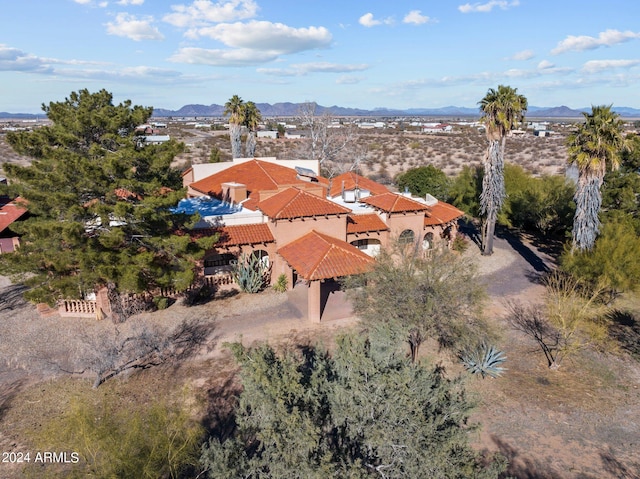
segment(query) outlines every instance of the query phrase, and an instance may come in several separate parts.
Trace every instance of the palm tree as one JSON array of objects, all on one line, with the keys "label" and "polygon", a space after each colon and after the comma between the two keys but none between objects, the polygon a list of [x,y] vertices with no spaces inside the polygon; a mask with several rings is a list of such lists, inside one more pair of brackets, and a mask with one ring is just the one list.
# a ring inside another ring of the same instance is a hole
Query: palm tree
[{"label": "palm tree", "polygon": [[233,95],[225,104],[224,116],[229,115],[229,126],[232,157],[235,158],[241,157],[241,131],[244,120],[244,101],[237,95]]},{"label": "palm tree", "polygon": [[483,118],[487,139],[489,143],[483,163],[484,171],[482,190],[480,197],[481,214],[486,215],[483,230],[483,255],[493,255],[493,240],[496,220],[506,195],[504,181],[504,152],[507,133],[518,126],[523,120],[528,104],[525,96],[517,94],[517,89],[507,86],[499,85],[497,90],[491,88],[479,103]]},{"label": "palm tree", "polygon": [[589,250],[593,248],[599,230],[600,222],[598,216],[602,201],[601,188],[607,168],[614,170],[620,166],[620,152],[629,146],[623,135],[623,122],[616,113],[611,110],[611,105],[592,106],[592,113],[583,113],[585,120],[567,139],[569,158],[569,163],[576,166],[578,170],[578,181],[574,199],[576,206],[572,235],[574,248],[581,250]]},{"label": "palm tree", "polygon": [[257,107],[253,101],[247,101],[244,106],[244,120],[243,124],[249,129],[246,140],[245,149],[246,157],[251,158],[255,156],[256,145],[257,143],[256,136],[256,132],[258,125],[262,119],[260,110]]}]

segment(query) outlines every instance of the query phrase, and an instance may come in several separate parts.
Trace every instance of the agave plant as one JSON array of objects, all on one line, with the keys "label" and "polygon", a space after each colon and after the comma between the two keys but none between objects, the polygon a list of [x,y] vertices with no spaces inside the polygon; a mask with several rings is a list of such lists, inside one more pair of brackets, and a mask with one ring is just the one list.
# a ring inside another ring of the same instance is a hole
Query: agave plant
[{"label": "agave plant", "polygon": [[473,374],[479,374],[484,378],[488,376],[495,378],[499,377],[506,369],[499,366],[506,361],[506,356],[504,352],[497,350],[494,346],[483,343],[472,350],[464,352],[460,356],[461,361],[467,370]]},{"label": "agave plant", "polygon": [[260,291],[265,287],[269,280],[270,268],[268,263],[262,260],[259,256],[251,254],[249,255],[242,254],[239,259],[230,262],[232,269],[231,273],[235,282],[243,292],[252,293],[256,293]]}]

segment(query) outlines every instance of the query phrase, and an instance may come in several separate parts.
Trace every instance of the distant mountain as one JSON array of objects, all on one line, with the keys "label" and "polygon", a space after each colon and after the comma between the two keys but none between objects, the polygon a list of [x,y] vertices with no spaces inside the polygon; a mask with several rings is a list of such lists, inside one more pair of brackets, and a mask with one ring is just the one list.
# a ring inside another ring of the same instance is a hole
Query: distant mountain
[{"label": "distant mountain", "polygon": [[[450,106],[435,108],[418,108],[402,109],[378,108],[371,110],[342,107],[336,105],[328,107],[316,105],[316,114],[329,113],[334,116],[355,117],[398,117],[405,116],[409,117],[424,116],[446,118],[457,117],[479,117],[479,108],[473,108]],[[177,110],[154,108],[154,117],[222,117],[224,113],[224,106],[215,104],[208,105],[188,104]],[[528,106],[527,118],[581,118],[583,112],[591,111],[591,107],[572,109],[566,106],[548,107]],[[302,103],[283,102],[274,104],[264,103],[257,103],[256,105],[264,117],[293,117],[298,116]],[[640,118],[640,109],[613,106],[613,110],[623,117]],[[0,112],[0,118],[11,119],[34,119],[38,117],[42,118],[42,114],[38,115],[21,113],[14,113]]]},{"label": "distant mountain", "polygon": [[[454,106],[435,108],[420,108],[400,109],[378,108],[371,110],[341,107],[336,105],[328,107],[316,105],[316,114],[329,113],[334,116],[363,116],[367,117],[400,116],[464,117],[478,117],[480,109]],[[224,115],[224,106],[213,104],[208,106],[202,105],[187,105],[177,110],[154,109],[154,116],[161,117],[175,116],[180,117],[219,117]],[[546,107],[529,106],[527,114],[528,118],[581,118],[583,112],[591,111],[591,107],[576,109],[572,109],[566,106]],[[263,103],[256,104],[264,117],[293,117],[299,115],[301,103],[284,102],[275,104]],[[640,110],[628,107],[615,107],[612,109],[623,117],[640,117]]]}]

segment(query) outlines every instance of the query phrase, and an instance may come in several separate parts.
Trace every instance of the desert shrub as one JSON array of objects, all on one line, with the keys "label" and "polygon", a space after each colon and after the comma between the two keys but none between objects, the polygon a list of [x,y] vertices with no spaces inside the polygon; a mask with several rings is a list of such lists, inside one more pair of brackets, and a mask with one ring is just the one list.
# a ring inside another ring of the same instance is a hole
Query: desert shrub
[{"label": "desert shrub", "polygon": [[288,284],[287,276],[284,273],[279,275],[277,280],[275,284],[273,285],[273,289],[278,292],[282,293],[286,292]]},{"label": "desert shrub", "polygon": [[[134,404],[114,404],[103,397],[100,402],[85,398],[84,401],[72,400],[70,407],[63,415],[53,418],[44,427],[36,441],[43,450],[61,450],[74,451],[78,459],[77,463],[72,465],[66,477],[76,478],[93,477],[128,477],[135,478],[151,477],[164,478],[193,477],[198,468],[198,457],[204,433],[202,426],[192,419],[186,409],[166,402],[157,401],[153,404],[140,407]],[[43,477],[44,471],[40,464],[32,477]],[[61,477],[59,469],[50,468],[52,475],[47,477]],[[31,473],[27,467],[26,476]]]},{"label": "desert shrub", "polygon": [[572,201],[574,190],[574,186],[563,177],[555,175],[544,175],[540,177],[535,177],[528,173],[521,166],[508,164],[505,167],[505,183],[507,198],[498,219],[500,223],[506,226],[520,228],[543,235],[553,234],[562,237],[571,228],[574,209]]},{"label": "desert shrub", "polygon": [[458,232],[454,238],[452,244],[452,250],[462,253],[468,249],[469,245],[469,241],[466,235],[462,233]]},{"label": "desert shrub", "polygon": [[560,260],[562,269],[570,273],[575,277],[592,285],[598,285],[607,289],[612,295],[626,291],[636,290],[640,284],[640,239],[633,228],[633,222],[620,214],[616,220],[611,218],[603,225],[601,233],[597,238],[593,249],[588,251],[573,251],[567,247]]},{"label": "desert shrub", "polygon": [[153,302],[155,306],[158,310],[163,310],[169,307],[171,303],[170,304],[171,299],[167,297],[163,296],[158,296],[160,297],[155,297],[153,298]]}]

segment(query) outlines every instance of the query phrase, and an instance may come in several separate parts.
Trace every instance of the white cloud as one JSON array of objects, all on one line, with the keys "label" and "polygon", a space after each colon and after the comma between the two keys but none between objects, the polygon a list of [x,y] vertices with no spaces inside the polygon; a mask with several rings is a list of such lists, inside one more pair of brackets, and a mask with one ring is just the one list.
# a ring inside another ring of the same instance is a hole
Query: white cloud
[{"label": "white cloud", "polygon": [[492,11],[496,7],[505,10],[519,5],[519,0],[514,0],[510,1],[504,0],[491,0],[488,2],[483,4],[479,3],[470,4],[470,3],[458,6],[458,10],[463,13],[471,13],[476,12],[487,13]]},{"label": "white cloud", "polygon": [[140,5],[144,4],[144,0],[120,0],[116,2],[116,3],[120,5]]},{"label": "white cloud", "polygon": [[263,68],[256,70],[260,73],[267,74],[267,75],[284,77],[287,76],[303,76],[312,73],[343,73],[367,70],[370,66],[366,64],[340,64],[325,62],[310,62],[312,63],[293,64],[288,68]]},{"label": "white cloud", "polygon": [[343,75],[336,79],[336,84],[343,85],[355,84],[359,83],[364,79],[363,77],[359,77],[348,75]]},{"label": "white cloud", "polygon": [[548,69],[556,67],[555,66],[555,65],[547,60],[543,60],[538,63],[537,68],[540,70],[544,70]]},{"label": "white cloud", "polygon": [[74,0],[74,2],[83,5],[90,4],[92,0]]},{"label": "white cloud", "polygon": [[570,35],[565,39],[559,42],[557,46],[550,52],[555,55],[569,51],[582,51],[595,49],[604,46],[608,47],[634,39],[640,38],[640,32],[625,31],[623,32],[617,30],[609,29],[597,35],[599,37],[584,36],[576,36]]},{"label": "white cloud", "polygon": [[190,48],[182,48],[168,59],[170,61],[178,63],[199,64],[218,66],[247,66],[266,63],[277,59],[281,52],[273,51],[261,51],[249,49],[222,50],[217,49]]},{"label": "white cloud", "polygon": [[630,68],[636,66],[640,64],[640,60],[595,60],[587,61],[583,66],[582,71],[589,73],[596,73],[608,70],[623,68]]},{"label": "white cloud", "polygon": [[525,50],[518,52],[511,56],[506,59],[508,60],[525,61],[530,59],[534,57],[535,55],[534,51],[532,50]]},{"label": "white cloud", "polygon": [[364,26],[367,27],[371,27],[376,26],[381,24],[382,22],[373,18],[373,14],[371,13],[366,13],[359,18],[359,23]]},{"label": "white cloud", "polygon": [[6,45],[0,44],[0,71],[16,71],[21,72],[44,73],[51,72],[52,70],[47,60],[24,52],[15,48],[10,47]]},{"label": "white cloud", "polygon": [[115,23],[109,22],[106,25],[108,34],[129,38],[135,41],[148,40],[162,40],[164,37],[157,28],[152,26],[153,17],[146,17],[140,20],[136,16],[125,13],[119,13],[116,17]]},{"label": "white cloud", "polygon": [[259,8],[254,0],[220,0],[215,3],[209,0],[194,0],[191,5],[171,5],[173,12],[164,16],[163,20],[168,23],[181,28],[202,26],[214,23],[230,22],[248,19],[255,17]]},{"label": "white cloud", "polygon": [[237,22],[231,24],[227,23],[219,24],[214,26],[201,28],[196,31],[199,36],[206,36],[219,41],[230,47],[242,49],[249,49],[259,51],[268,51],[273,52],[277,55],[294,53],[312,49],[325,48],[329,46],[332,39],[331,33],[324,27],[293,28],[283,24],[264,21],[252,21],[247,23]]},{"label": "white cloud", "polygon": [[381,25],[381,24],[392,25],[394,21],[393,17],[388,17],[382,20],[375,19],[373,13],[366,13],[359,18],[359,23],[366,27],[371,27]]},{"label": "white cloud", "polygon": [[430,17],[423,15],[420,10],[413,10],[407,13],[403,19],[403,23],[413,24],[417,25],[427,23],[431,21]]}]

